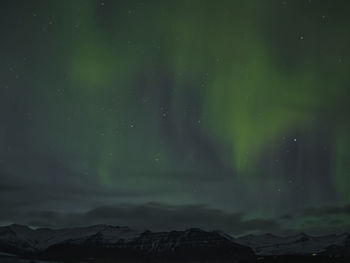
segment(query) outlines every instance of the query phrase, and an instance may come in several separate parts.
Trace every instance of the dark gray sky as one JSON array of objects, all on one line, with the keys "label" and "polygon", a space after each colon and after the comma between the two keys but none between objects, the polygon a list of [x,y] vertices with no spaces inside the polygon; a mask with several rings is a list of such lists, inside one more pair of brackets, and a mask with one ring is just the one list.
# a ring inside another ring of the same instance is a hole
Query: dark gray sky
[{"label": "dark gray sky", "polygon": [[349,2],[344,0],[246,1],[186,1],[38,0],[24,1],[16,0],[2,3],[0,10],[0,28],[2,35],[0,53],[0,224],[20,223],[38,227],[44,226],[57,227],[103,223],[153,229],[180,229],[190,227],[201,227],[205,229],[221,229],[235,235],[266,232],[287,234],[301,231],[316,234],[343,232],[349,230],[350,170],[349,73],[350,35]]}]

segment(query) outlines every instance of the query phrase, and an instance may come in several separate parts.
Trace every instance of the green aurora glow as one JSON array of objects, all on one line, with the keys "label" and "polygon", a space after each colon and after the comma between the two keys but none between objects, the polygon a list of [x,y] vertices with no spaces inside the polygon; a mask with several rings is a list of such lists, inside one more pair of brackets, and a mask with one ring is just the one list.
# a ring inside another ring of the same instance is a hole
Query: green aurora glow
[{"label": "green aurora glow", "polygon": [[[7,155],[9,144],[17,154],[53,154],[74,172],[86,174],[87,180],[100,184],[107,189],[154,194],[148,201],[161,201],[179,204],[188,203],[206,203],[228,210],[245,210],[250,218],[281,215],[292,208],[328,204],[342,205],[350,202],[350,154],[349,90],[350,20],[346,11],[349,4],[345,1],[242,1],[94,1],[90,0],[56,1],[27,1],[18,8],[24,22],[6,43],[9,52],[4,53],[1,90],[2,117],[5,124],[0,130],[0,156]],[[30,169],[30,165],[9,169],[17,174]],[[242,197],[241,205],[229,194],[230,188]],[[19,108],[13,104],[13,99],[23,106]],[[227,188],[217,189],[223,181]],[[168,189],[168,194],[159,194],[163,189]],[[195,187],[200,194],[192,194]],[[17,73],[7,70],[11,66]]]}]

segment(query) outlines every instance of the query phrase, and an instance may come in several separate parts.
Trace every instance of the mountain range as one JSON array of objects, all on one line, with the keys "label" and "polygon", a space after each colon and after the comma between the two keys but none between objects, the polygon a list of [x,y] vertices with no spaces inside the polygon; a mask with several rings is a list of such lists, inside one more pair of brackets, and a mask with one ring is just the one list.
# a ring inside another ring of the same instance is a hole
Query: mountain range
[{"label": "mountain range", "polygon": [[0,253],[5,253],[27,258],[53,260],[92,260],[104,259],[141,260],[182,261],[186,260],[197,261],[207,260],[229,262],[255,262],[264,258],[294,256],[313,258],[350,258],[350,234],[333,235],[314,237],[303,233],[293,236],[283,237],[270,234],[260,235],[249,235],[235,238],[221,231],[205,231],[197,228],[193,228],[182,231],[156,232],[148,231],[140,231],[125,227],[106,225],[97,225],[85,227],[55,229],[45,228],[34,229],[21,225],[14,224],[7,226],[0,227]]}]

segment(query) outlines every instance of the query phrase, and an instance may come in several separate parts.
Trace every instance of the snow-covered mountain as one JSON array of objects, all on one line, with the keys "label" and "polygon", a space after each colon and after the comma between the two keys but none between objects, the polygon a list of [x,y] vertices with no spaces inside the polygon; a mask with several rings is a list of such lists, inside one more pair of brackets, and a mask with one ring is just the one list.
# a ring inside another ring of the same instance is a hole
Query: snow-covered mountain
[{"label": "snow-covered mountain", "polygon": [[[334,235],[322,236],[318,237],[312,236],[302,233],[292,236],[282,237],[269,234],[261,235],[249,235],[234,239],[235,242],[244,245],[251,247],[257,255],[327,255],[333,253],[333,256],[343,256],[338,254],[347,249],[347,240],[349,240],[349,234]],[[334,248],[339,248],[336,253]]]},{"label": "snow-covered mountain", "polygon": [[0,228],[0,245],[11,246],[27,252],[35,252],[45,250],[50,246],[56,244],[69,240],[80,240],[82,241],[94,235],[99,234],[103,237],[103,242],[115,242],[121,239],[130,239],[140,234],[140,232],[127,227],[123,227],[106,225],[96,225],[88,227],[67,228],[57,229],[41,228],[34,230],[26,226],[14,224]]},{"label": "snow-covered mountain", "polygon": [[19,225],[12,225],[4,227],[0,227],[0,252],[6,252],[24,256],[37,257],[49,259],[73,259],[96,258],[112,258],[120,259],[131,258],[175,260],[203,259],[224,260],[232,260],[242,262],[254,262],[256,258],[252,249],[246,246],[235,243],[228,235],[214,231],[209,232],[194,228],[183,231],[157,232],[147,231],[139,231],[124,227],[104,225],[99,225],[87,227],[60,229],[55,230],[46,228],[34,230],[28,227]]},{"label": "snow-covered mountain", "polygon": [[183,231],[157,232],[147,231],[140,231],[125,227],[105,225],[97,225],[86,227],[56,229],[42,228],[34,230],[26,226],[18,225],[0,227],[0,252],[9,253],[24,256],[38,256],[51,259],[73,257],[79,259],[89,257],[93,258],[104,257],[122,257],[126,258],[133,257],[184,259],[199,259],[203,258],[251,260],[256,258],[254,254],[261,256],[305,256],[318,255],[330,257],[350,257],[350,234],[332,235],[315,237],[302,233],[297,235],[284,237],[270,234],[260,235],[251,235],[235,238],[221,231],[204,231],[200,229],[194,228]]}]

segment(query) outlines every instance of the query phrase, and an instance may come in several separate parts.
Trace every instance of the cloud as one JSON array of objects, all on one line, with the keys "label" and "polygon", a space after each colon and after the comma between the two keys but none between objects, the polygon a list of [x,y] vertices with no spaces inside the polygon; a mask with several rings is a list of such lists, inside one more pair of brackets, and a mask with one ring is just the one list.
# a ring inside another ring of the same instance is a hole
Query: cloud
[{"label": "cloud", "polygon": [[149,229],[158,231],[163,230],[186,229],[192,227],[198,227],[207,230],[222,230],[233,235],[238,235],[253,231],[258,232],[275,232],[280,230],[279,222],[268,219],[245,219],[245,215],[241,213],[228,213],[218,209],[211,208],[205,205],[171,205],[156,203],[149,203],[140,205],[126,204],[121,204],[110,206],[103,206],[81,213],[61,213],[53,211],[33,211],[22,213],[12,214],[11,219],[17,223],[26,224],[37,227],[62,227],[83,226],[95,224],[100,224],[125,225],[138,229]]},{"label": "cloud", "polygon": [[348,206],[338,207],[327,207],[311,208],[291,214],[282,215],[277,219],[248,218],[246,214],[242,213],[231,213],[204,205],[173,205],[162,203],[149,203],[139,204],[122,203],[114,205],[100,206],[85,211],[61,212],[54,210],[42,210],[34,209],[27,211],[13,209],[8,213],[0,213],[0,222],[4,222],[24,224],[36,227],[48,227],[57,228],[66,227],[85,226],[97,224],[108,224],[113,225],[128,226],[135,229],[144,230],[149,229],[155,231],[180,230],[194,227],[198,227],[207,230],[221,230],[234,236],[238,236],[250,233],[258,234],[271,233],[282,235],[290,235],[300,232],[304,232],[314,235],[319,235],[345,232],[350,226],[347,219],[350,215],[348,212]]},{"label": "cloud", "polygon": [[340,206],[335,206],[317,207],[313,207],[306,210],[305,209],[304,215],[307,216],[323,216],[342,215],[349,215],[350,217],[350,204],[346,204],[348,205]]},{"label": "cloud", "polygon": [[[291,233],[304,232],[313,235],[321,235],[342,233],[347,232],[350,228],[350,205],[348,204],[341,206],[328,206],[309,207],[305,209],[301,210],[296,210],[292,213],[283,215],[279,217],[279,221],[284,228],[286,233]],[[286,229],[290,229],[287,231]]]}]

